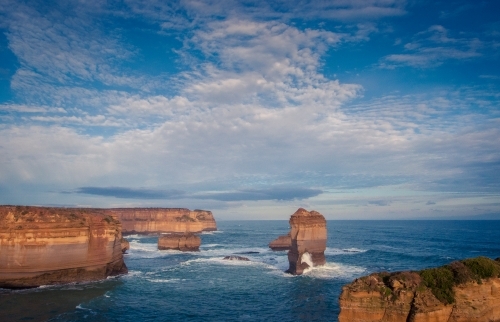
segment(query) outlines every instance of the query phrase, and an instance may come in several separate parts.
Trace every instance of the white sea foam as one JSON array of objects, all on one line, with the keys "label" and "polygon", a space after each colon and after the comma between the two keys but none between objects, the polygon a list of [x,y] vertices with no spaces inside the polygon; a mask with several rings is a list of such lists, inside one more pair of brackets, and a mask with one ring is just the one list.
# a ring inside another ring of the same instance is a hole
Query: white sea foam
[{"label": "white sea foam", "polygon": [[330,262],[323,265],[309,268],[304,271],[304,275],[316,278],[324,279],[345,278],[351,279],[355,276],[363,274],[366,270],[365,268],[356,266],[342,264],[338,263]]},{"label": "white sea foam", "polygon": [[355,248],[347,248],[343,249],[337,248],[333,248],[327,247],[325,251],[325,255],[343,255],[350,254],[363,253],[367,251],[367,250]]},{"label": "white sea foam", "polygon": [[221,246],[223,245],[217,244],[209,244],[203,245],[203,244],[199,247],[202,248],[209,248]]},{"label": "white sea foam", "polygon": [[306,252],[302,254],[301,259],[301,263],[306,263],[309,267],[313,267],[314,265],[312,261],[312,258],[310,253]]},{"label": "white sea foam", "polygon": [[224,232],[225,231],[217,230],[215,231],[202,231],[201,233],[202,235],[206,235],[219,234]]},{"label": "white sea foam", "polygon": [[146,279],[150,282],[157,283],[176,283],[182,281],[184,281],[184,279],[172,278],[174,279]]}]

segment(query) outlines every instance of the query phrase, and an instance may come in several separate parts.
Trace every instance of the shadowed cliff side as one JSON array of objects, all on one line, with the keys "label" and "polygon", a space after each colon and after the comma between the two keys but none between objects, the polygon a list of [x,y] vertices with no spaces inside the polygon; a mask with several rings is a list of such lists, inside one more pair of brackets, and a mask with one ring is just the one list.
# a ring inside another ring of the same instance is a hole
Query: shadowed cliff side
[{"label": "shadowed cliff side", "polygon": [[213,231],[217,230],[215,219],[210,211],[200,210],[191,211],[184,208],[116,208],[112,209],[106,209],[107,213],[116,217],[122,222],[123,234],[142,233],[198,233],[204,231]]},{"label": "shadowed cliff side", "polygon": [[18,288],[104,279],[108,276],[126,273],[127,269],[123,260],[121,244],[121,223],[101,209],[55,208],[19,206],[0,206],[0,287],[9,288]]},{"label": "shadowed cliff side", "polygon": [[484,256],[460,261],[456,261],[441,267],[428,269],[417,272],[377,273],[357,279],[353,282],[343,287],[339,301],[341,310],[339,317],[339,322],[445,322],[500,322],[500,263],[498,259],[494,261]]}]

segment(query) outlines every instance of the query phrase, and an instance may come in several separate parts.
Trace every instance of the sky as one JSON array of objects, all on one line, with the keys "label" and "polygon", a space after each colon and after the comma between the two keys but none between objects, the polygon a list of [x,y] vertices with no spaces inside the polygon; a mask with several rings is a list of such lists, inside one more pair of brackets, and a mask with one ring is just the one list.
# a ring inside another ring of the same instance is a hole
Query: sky
[{"label": "sky", "polygon": [[216,219],[287,219],[299,207],[319,211],[328,219],[400,219],[459,218],[500,214],[500,1],[431,0],[277,0],[188,0],[170,1],[148,0],[60,0],[40,1],[0,0],[0,204],[94,207],[180,207],[212,210]]}]

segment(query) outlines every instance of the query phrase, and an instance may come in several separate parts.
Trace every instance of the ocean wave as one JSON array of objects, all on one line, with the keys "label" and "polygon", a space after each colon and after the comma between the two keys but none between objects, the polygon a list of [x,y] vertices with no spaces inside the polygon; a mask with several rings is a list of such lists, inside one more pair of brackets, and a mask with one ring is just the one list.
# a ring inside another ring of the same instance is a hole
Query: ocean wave
[{"label": "ocean wave", "polygon": [[224,231],[218,230],[214,231],[202,231],[201,234],[204,235],[208,235],[217,234],[224,233]]},{"label": "ocean wave", "polygon": [[172,279],[146,279],[150,282],[157,283],[175,283],[185,281],[185,279],[174,278]]},{"label": "ocean wave", "polygon": [[342,249],[338,248],[333,248],[327,247],[325,251],[325,255],[343,255],[350,254],[363,253],[368,251],[368,250],[356,248],[346,248]]},{"label": "ocean wave", "polygon": [[305,270],[303,275],[315,278],[324,279],[347,278],[351,279],[356,276],[358,276],[366,272],[366,269],[362,267],[337,263],[333,262],[330,262],[323,265],[309,268]]}]

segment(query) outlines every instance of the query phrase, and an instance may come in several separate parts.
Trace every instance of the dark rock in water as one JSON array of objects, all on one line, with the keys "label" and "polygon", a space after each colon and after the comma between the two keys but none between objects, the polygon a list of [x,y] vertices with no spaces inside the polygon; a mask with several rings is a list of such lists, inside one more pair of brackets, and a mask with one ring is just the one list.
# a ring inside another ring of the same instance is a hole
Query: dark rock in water
[{"label": "dark rock in water", "polygon": [[237,256],[231,255],[232,256],[227,256],[222,259],[224,260],[228,260],[245,261],[249,261],[251,260],[246,257],[241,256]]},{"label": "dark rock in water", "polygon": [[239,252],[234,254],[258,254],[261,252],[253,251],[249,251],[247,252]]}]

